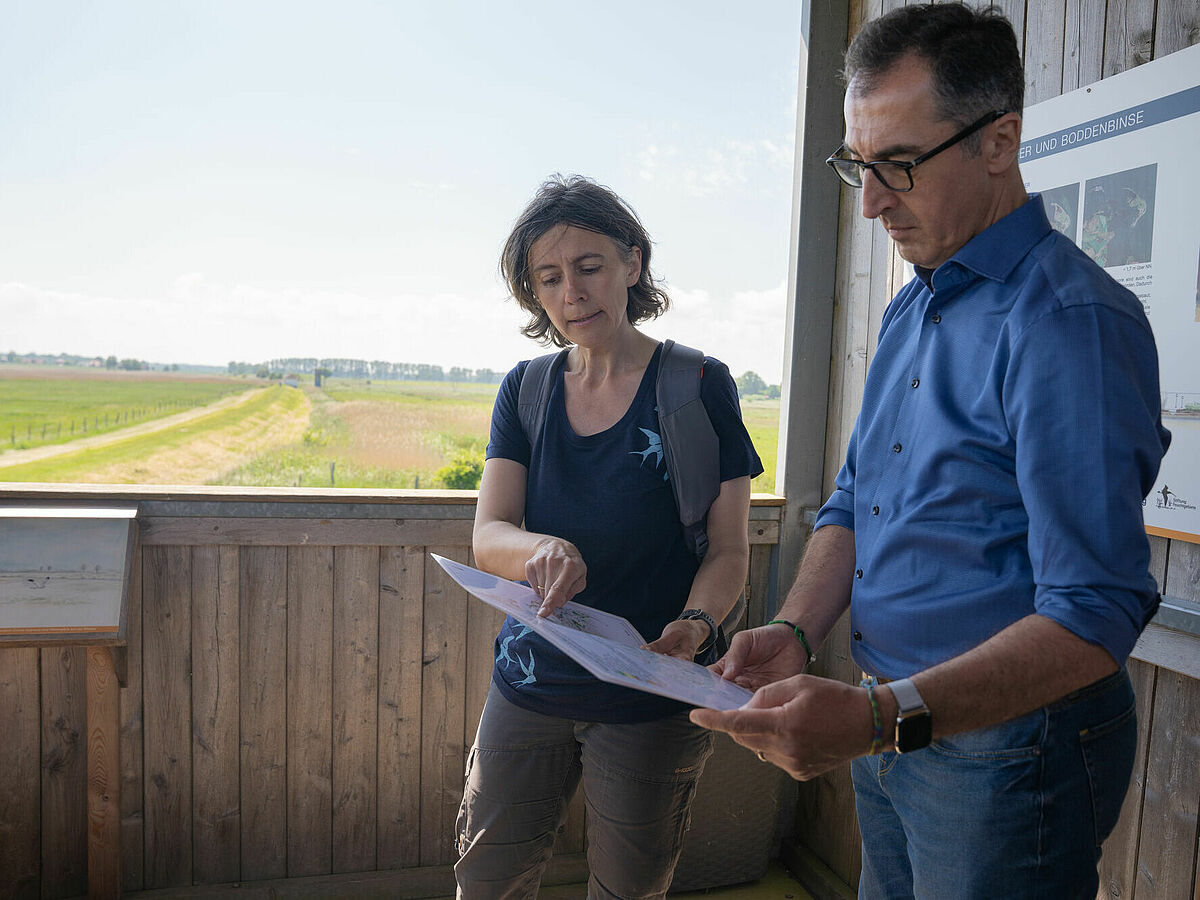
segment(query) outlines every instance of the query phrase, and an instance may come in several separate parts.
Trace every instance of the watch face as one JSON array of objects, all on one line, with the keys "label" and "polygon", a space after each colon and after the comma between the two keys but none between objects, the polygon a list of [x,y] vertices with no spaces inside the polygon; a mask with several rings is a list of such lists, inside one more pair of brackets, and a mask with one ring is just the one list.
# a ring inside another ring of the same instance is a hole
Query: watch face
[{"label": "watch face", "polygon": [[931,716],[927,711],[898,719],[896,726],[896,750],[901,753],[911,752],[928,746],[932,738],[932,721]]}]

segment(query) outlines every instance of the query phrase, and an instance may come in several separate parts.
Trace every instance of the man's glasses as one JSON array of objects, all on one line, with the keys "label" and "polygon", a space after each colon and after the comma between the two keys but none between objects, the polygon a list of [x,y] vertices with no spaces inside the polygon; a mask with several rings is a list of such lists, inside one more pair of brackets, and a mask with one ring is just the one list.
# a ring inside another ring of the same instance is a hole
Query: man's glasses
[{"label": "man's glasses", "polygon": [[871,170],[885,188],[895,192],[907,192],[913,189],[912,169],[958,143],[1006,114],[1003,110],[988,113],[931,150],[911,161],[894,161],[888,160],[868,161],[846,158],[839,155],[845,150],[844,145],[825,161],[844,183],[855,188],[863,187],[864,170]]}]

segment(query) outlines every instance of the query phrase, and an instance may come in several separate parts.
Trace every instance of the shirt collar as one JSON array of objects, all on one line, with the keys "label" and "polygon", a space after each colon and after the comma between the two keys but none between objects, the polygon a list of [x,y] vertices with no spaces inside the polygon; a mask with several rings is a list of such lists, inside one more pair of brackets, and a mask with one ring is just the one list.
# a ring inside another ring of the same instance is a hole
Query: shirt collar
[{"label": "shirt collar", "polygon": [[930,288],[935,278],[940,283],[947,279],[950,283],[962,281],[962,273],[956,276],[951,274],[952,269],[963,269],[998,282],[1003,282],[1026,256],[1051,230],[1040,195],[1032,193],[1025,203],[971,239],[950,258],[935,270],[914,267],[918,276]]}]

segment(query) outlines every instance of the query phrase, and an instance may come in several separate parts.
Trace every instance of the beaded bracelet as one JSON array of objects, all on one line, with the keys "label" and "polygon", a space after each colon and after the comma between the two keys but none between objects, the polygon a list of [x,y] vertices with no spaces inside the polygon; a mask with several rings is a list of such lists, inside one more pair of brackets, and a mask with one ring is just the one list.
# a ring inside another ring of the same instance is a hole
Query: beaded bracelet
[{"label": "beaded bracelet", "polygon": [[786,625],[793,630],[796,637],[802,645],[807,655],[806,665],[810,665],[815,661],[815,657],[808,640],[803,630],[792,622],[782,619],[776,619],[767,623],[767,625],[780,624]]},{"label": "beaded bracelet", "polygon": [[862,683],[867,692],[867,696],[871,709],[873,721],[873,734],[871,744],[867,755],[876,755],[881,752],[883,744],[883,730],[880,709],[875,696],[875,685],[873,680],[864,679]]}]

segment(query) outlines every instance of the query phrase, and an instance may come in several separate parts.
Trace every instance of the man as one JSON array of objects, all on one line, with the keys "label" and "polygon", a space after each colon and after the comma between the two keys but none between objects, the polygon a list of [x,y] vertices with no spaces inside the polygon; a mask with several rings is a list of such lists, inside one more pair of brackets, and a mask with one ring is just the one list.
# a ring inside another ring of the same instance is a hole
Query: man
[{"label": "man", "polygon": [[[864,850],[859,897],[1095,897],[1099,846],[1115,824],[1130,775],[1136,738],[1133,695],[1122,664],[1158,603],[1141,511],[1171,437],[1160,425],[1156,346],[1139,302],[1049,225],[1039,197],[1027,198],[1018,165],[1024,78],[1012,27],[997,13],[944,4],[902,7],[864,27],[846,54],[845,143],[828,161],[845,183],[861,189],[863,215],[879,219],[917,275],[888,306],[848,453],[776,623],[738,635],[717,671],[759,691],[743,710],[693,710],[695,723],[724,731],[802,780],[850,761]],[[797,673],[849,606],[853,657],[865,673],[862,687]]]}]

